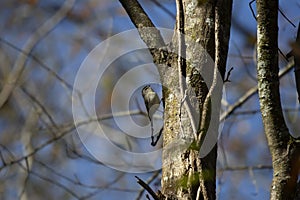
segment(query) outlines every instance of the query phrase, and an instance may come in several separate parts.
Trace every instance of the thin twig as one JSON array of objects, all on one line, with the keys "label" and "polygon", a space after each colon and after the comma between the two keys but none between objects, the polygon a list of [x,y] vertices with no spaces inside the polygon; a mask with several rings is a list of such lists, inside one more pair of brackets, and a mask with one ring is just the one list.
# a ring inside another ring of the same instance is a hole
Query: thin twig
[{"label": "thin twig", "polygon": [[[257,114],[261,112],[260,109],[256,109],[254,110],[248,110],[242,111],[238,111],[232,114],[235,115],[252,115]],[[284,113],[285,112],[290,112],[288,113],[293,112],[298,112],[300,111],[300,107],[296,108],[283,108]]]},{"label": "thin twig", "polygon": [[[38,43],[40,41],[51,31],[55,28],[60,21],[65,18],[67,14],[71,9],[73,6],[75,2],[75,0],[66,0],[64,4],[62,6],[58,11],[40,27],[33,33],[27,41],[24,46],[22,52],[26,52],[28,55]],[[23,53],[21,53],[18,57],[6,81],[3,85],[3,87],[0,94],[0,108],[2,107],[9,97],[16,86],[17,83],[21,75],[24,70],[26,61],[28,57]]]},{"label": "thin twig", "polygon": [[156,200],[160,200],[158,196],[156,194],[150,187],[150,186],[137,176],[134,177],[138,180],[137,183],[140,184],[144,189],[145,187],[145,191],[146,189],[150,195]]},{"label": "thin twig", "polygon": [[229,78],[233,69],[235,68],[231,67],[227,74],[226,78],[225,78],[224,82],[230,82]]},{"label": "thin twig", "polygon": [[14,49],[20,52],[26,56],[30,58],[38,64],[46,71],[48,72],[60,82],[61,82],[62,86],[68,89],[72,90],[73,88],[73,86],[69,83],[67,82],[54,71],[41,60],[37,57],[31,52],[28,53],[23,50],[20,48],[16,46],[10,42],[0,37],[0,41],[5,44]]},{"label": "thin twig", "polygon": [[296,25],[283,13],[279,7],[278,9],[279,11],[284,18],[295,28],[296,28]]},{"label": "thin twig", "polygon": [[45,106],[37,99],[37,97],[30,93],[25,87],[21,87],[22,91],[30,98],[32,102],[36,103],[38,106],[43,112],[47,117],[49,121],[50,121],[53,126],[53,127],[57,128],[57,127],[56,123],[51,115],[47,110]]},{"label": "thin twig", "polygon": [[[43,176],[31,170],[28,173],[37,177],[45,181],[53,184],[63,189],[70,194],[76,198],[79,199],[79,197],[73,190],[68,188],[64,185],[52,178],[46,177]],[[14,153],[10,151],[7,147],[1,144],[0,145],[8,154],[12,159],[16,159],[16,157]],[[22,170],[27,171],[27,169],[21,162],[17,162],[17,163]],[[4,168],[0,168],[0,172],[2,169]]]},{"label": "thin twig", "polygon": [[[253,0],[249,2],[249,6],[252,14],[255,20],[257,21],[257,18],[252,7],[252,3],[256,0]],[[292,24],[293,27],[296,27],[285,15],[280,9],[279,7],[278,9],[279,11],[288,22]],[[279,49],[281,48],[278,48],[279,53],[283,56],[283,57],[288,63],[288,60],[284,53]]]},{"label": "thin twig", "polygon": [[152,146],[156,146],[156,145],[159,140],[161,136],[163,131],[163,126],[160,130],[158,135],[154,141],[154,137],[152,133],[151,138],[151,144]]},{"label": "thin twig", "polygon": [[253,0],[249,2],[249,6],[251,10],[251,12],[255,20],[257,20],[257,18],[254,11],[252,7],[252,3],[256,0]]},{"label": "thin twig", "polygon": [[300,22],[299,22],[297,34],[295,44],[293,46],[292,53],[291,53],[294,57],[293,59],[295,63],[295,68],[294,72],[296,84],[296,88],[298,95],[298,100],[300,104]]},{"label": "thin twig", "polygon": [[[155,180],[159,175],[161,171],[156,171],[147,181],[148,186],[150,183],[151,185],[151,182]],[[136,200],[140,200],[143,195],[143,194],[145,190],[146,189],[144,189],[140,191],[136,199]]]},{"label": "thin twig", "polygon": [[[222,121],[228,118],[235,110],[241,106],[250,99],[253,95],[257,93],[259,87],[255,86],[250,89],[241,97],[231,106],[228,108],[226,112],[222,113],[221,118],[220,116],[220,121]],[[283,77],[286,74],[293,68],[294,64],[293,60],[292,62],[288,63],[288,64],[284,69],[279,72],[279,78]]]},{"label": "thin twig", "polygon": [[237,57],[239,57],[243,63],[244,69],[245,67],[246,72],[252,81],[253,80],[256,84],[257,80],[256,77],[253,75],[252,74],[249,69],[247,62],[246,63],[245,59],[250,59],[254,61],[255,63],[256,61],[256,51],[252,52],[255,54],[252,56],[246,57],[242,56],[241,50],[240,49],[234,40],[233,39],[232,43],[235,47],[235,50],[236,48],[238,54]]},{"label": "thin twig", "polygon": [[[51,138],[40,145],[34,149],[29,153],[21,157],[14,160],[8,161],[2,166],[0,167],[0,171],[6,167],[9,166],[19,163],[24,160],[32,156],[49,145],[59,140],[65,136],[72,131],[79,127],[93,122],[97,122],[103,120],[109,119],[113,117],[121,117],[133,114],[142,114],[142,112],[138,110],[137,111],[127,112],[119,112],[119,113],[103,115],[103,116],[80,121],[75,124],[73,122],[69,124],[62,126],[57,126],[59,131],[58,131],[57,135]],[[0,146],[5,146],[0,143]]]},{"label": "thin twig", "polygon": [[242,171],[251,169],[252,170],[263,170],[267,169],[268,170],[273,169],[272,165],[259,165],[255,166],[237,166],[229,167],[229,166],[227,167],[218,169],[219,172],[228,171]]},{"label": "thin twig", "polygon": [[[0,171],[4,168],[11,165],[18,164],[24,160],[29,158],[30,157],[34,156],[36,153],[53,143],[59,140],[76,128],[76,126],[74,125],[70,127],[69,127],[61,132],[61,133],[54,137],[46,141],[34,149],[32,151],[21,157],[16,159],[6,163],[8,164],[0,167]],[[3,147],[5,145],[0,144],[0,146],[2,146]]]},{"label": "thin twig", "polygon": [[[282,12],[280,8],[278,8],[278,10],[283,17],[295,28],[296,28],[296,25]],[[257,20],[257,18],[252,7],[252,3],[256,0],[253,0],[249,2],[249,6],[251,10],[251,12],[255,20]]]}]

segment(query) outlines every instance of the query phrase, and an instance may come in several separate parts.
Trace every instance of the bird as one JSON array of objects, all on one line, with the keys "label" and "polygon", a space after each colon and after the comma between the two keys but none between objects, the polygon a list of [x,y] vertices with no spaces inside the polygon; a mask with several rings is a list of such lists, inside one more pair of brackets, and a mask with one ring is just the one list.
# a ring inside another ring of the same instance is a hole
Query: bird
[{"label": "bird", "polygon": [[160,101],[158,96],[156,92],[152,89],[150,85],[146,85],[142,90],[142,94],[147,111],[148,116],[150,121],[151,121],[154,114],[156,112],[160,105]]},{"label": "bird", "polygon": [[150,85],[146,85],[142,90],[142,95],[144,100],[145,106],[147,110],[147,114],[151,125],[151,141],[152,139],[151,145],[154,146],[159,138],[155,141],[154,140],[153,131],[154,133],[153,126],[153,116],[154,114],[158,109],[160,105],[160,100],[156,92],[152,89]]}]

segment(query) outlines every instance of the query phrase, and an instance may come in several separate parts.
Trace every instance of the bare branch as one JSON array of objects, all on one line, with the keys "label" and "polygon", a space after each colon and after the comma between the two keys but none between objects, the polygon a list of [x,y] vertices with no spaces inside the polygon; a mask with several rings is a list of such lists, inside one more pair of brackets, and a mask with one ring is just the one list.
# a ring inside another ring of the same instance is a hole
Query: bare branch
[{"label": "bare branch", "polygon": [[224,81],[225,82],[230,82],[229,78],[233,69],[235,68],[231,67],[228,72]]},{"label": "bare branch", "polygon": [[[40,27],[39,27],[27,41],[24,46],[22,52],[26,52],[28,55],[38,43],[41,40],[63,19],[64,19],[67,14],[73,6],[75,2],[75,0],[66,0],[58,12],[57,12],[48,20]],[[25,67],[25,64],[28,57],[23,53],[21,53],[17,59],[5,83],[4,84],[0,94],[0,109],[9,97],[16,86],[17,83]]]},{"label": "bare branch", "polygon": [[43,112],[47,117],[48,119],[51,123],[53,127],[57,128],[56,122],[54,120],[50,113],[48,112],[46,107],[32,94],[24,87],[21,87],[23,92],[35,103],[37,104],[37,105]]},{"label": "bare branch", "polygon": [[61,76],[54,71],[52,70],[50,66],[49,66],[37,57],[30,52],[28,53],[21,49],[16,46],[8,41],[0,37],[0,41],[12,48],[18,51],[28,57],[29,57],[34,61],[41,66],[41,68],[48,72],[49,72],[49,74],[58,80],[61,84],[61,85],[67,89],[72,90],[73,88],[73,86],[69,83],[65,81]]},{"label": "bare branch", "polygon": [[160,200],[158,196],[156,194],[150,187],[150,186],[137,176],[134,177],[138,180],[137,183],[139,184],[148,191],[151,196],[156,200]]},{"label": "bare branch", "polygon": [[[41,144],[37,147],[32,150],[32,151],[25,155],[21,157],[16,159],[9,162],[6,162],[6,165],[0,167],[0,171],[4,168],[11,165],[17,164],[28,158],[33,156],[38,152],[49,145],[59,140],[76,128],[76,127],[77,126],[73,125],[69,127],[68,127],[63,130],[61,130],[61,132],[54,137]],[[1,143],[0,146],[4,147],[3,143],[2,145]]]},{"label": "bare branch", "polygon": [[[156,171],[147,181],[148,186],[150,183],[151,185],[151,182],[155,180],[159,175],[161,172],[162,171]],[[135,199],[137,200],[141,199],[145,190],[145,188],[142,190],[141,190],[137,198]]]},{"label": "bare branch", "polygon": [[[138,30],[142,39],[150,49],[154,48],[158,48],[162,46],[165,46],[163,39],[159,31],[155,27],[155,26],[150,19],[144,10],[138,2],[137,0],[119,0],[123,7],[125,9],[129,16],[131,20]],[[143,30],[143,28],[149,28],[149,27],[153,28],[153,30],[147,31]]]},{"label": "bare branch", "polygon": [[263,170],[268,169],[266,170],[271,170],[273,169],[272,165],[258,165],[254,166],[230,166],[232,167],[228,166],[223,168],[218,169],[219,172],[228,171],[237,171],[252,170]]},{"label": "bare branch", "polygon": [[294,72],[295,74],[296,88],[298,95],[298,100],[300,104],[300,22],[299,22],[297,35],[295,43],[293,44],[293,48],[291,53],[294,57],[293,59],[295,63],[295,68]]},{"label": "bare branch", "polygon": [[[63,189],[73,196],[77,198],[77,199],[80,197],[75,194],[72,189],[70,189],[61,183],[52,178],[46,177],[37,173],[36,172],[31,170],[31,168],[28,172],[28,168],[24,166],[21,162],[17,162],[17,163],[21,169],[29,173],[27,174],[25,182],[26,181],[28,180],[28,175],[30,174],[35,176],[43,180],[53,184]],[[16,160],[16,157],[13,152],[12,152],[7,148],[3,145],[0,144],[0,145],[9,155],[11,159]],[[24,187],[22,190],[21,197],[24,191]],[[3,165],[0,169],[0,172],[3,168]]]},{"label": "bare branch", "polygon": [[[228,108],[226,112],[221,114],[220,120],[222,121],[228,118],[235,110],[241,106],[246,102],[254,95],[257,93],[259,87],[255,86],[250,89],[241,97],[231,106]],[[293,69],[294,64],[293,60],[292,62],[288,63],[286,67],[282,70],[279,73],[279,78],[283,77],[286,74],[292,69]]]}]

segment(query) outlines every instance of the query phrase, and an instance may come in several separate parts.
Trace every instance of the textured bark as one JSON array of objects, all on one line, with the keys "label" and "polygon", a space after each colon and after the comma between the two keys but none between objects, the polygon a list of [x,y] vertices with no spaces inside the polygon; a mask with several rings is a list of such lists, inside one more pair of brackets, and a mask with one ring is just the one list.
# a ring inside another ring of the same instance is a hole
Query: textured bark
[{"label": "textured bark", "polygon": [[[191,141],[193,137],[192,129],[189,124],[185,125],[184,134],[181,133],[180,129],[179,118],[180,94],[176,92],[179,86],[177,73],[173,73],[165,79],[164,85],[171,89],[172,93],[168,90],[164,91],[165,102],[164,147],[163,155],[162,186],[162,193],[170,199],[196,199],[198,194],[198,199],[216,199],[215,189],[216,173],[217,145],[213,146],[209,154],[203,158],[200,158],[200,153],[198,149],[190,148],[181,148],[182,141]],[[226,69],[226,62],[230,29],[231,12],[232,0],[209,0],[201,3],[190,0],[183,1],[184,15],[184,31],[186,36],[200,44],[215,61],[220,73],[223,79]],[[205,108],[203,106],[209,87],[208,89],[200,74],[195,72],[195,68],[199,69],[206,58],[205,52],[202,52],[192,45],[188,45],[186,50],[188,55],[192,55],[192,62],[187,62],[186,75],[191,79],[189,87],[192,87],[195,92],[195,98],[188,96],[194,106],[199,106],[195,109],[201,114]],[[206,119],[199,118],[199,133],[201,128],[206,126],[210,119],[208,114]],[[185,112],[183,111],[181,118],[188,118]],[[174,37],[173,44],[176,43],[176,37]],[[197,99],[197,103],[193,103],[193,99]],[[176,62],[172,66],[176,66]],[[216,128],[219,125],[215,124]]]},{"label": "textured bark", "polygon": [[257,19],[257,36],[258,40],[257,49],[257,59],[258,87],[260,103],[260,107],[262,115],[265,132],[272,157],[273,173],[273,177],[271,189],[271,195],[270,199],[274,200],[287,199],[294,199],[296,193],[299,165],[299,141],[293,139],[290,135],[283,116],[280,98],[279,88],[278,67],[278,47],[277,43],[278,37],[278,26],[277,22],[278,14],[278,0],[257,0],[257,10],[258,14]]},{"label": "textured bark", "polygon": [[[206,199],[216,199],[216,193],[215,195],[217,147],[215,143],[212,145],[211,150],[204,158],[200,158],[199,145],[203,144],[197,139],[196,144],[192,143],[195,137],[187,112],[181,105],[182,100],[181,97],[177,63],[178,59],[176,54],[178,47],[178,35],[175,34],[167,49],[175,49],[174,54],[165,51],[165,45],[161,38],[159,31],[147,32],[140,31],[141,37],[148,47],[153,57],[154,64],[157,64],[161,77],[163,87],[163,95],[165,103],[164,122],[164,128],[162,182],[162,193],[158,192],[158,198],[163,199]],[[223,79],[226,69],[226,63],[230,30],[231,18],[232,0],[206,0],[202,1],[188,0],[179,1],[183,9],[183,31],[190,40],[200,44],[205,51],[197,49],[194,43],[188,43],[185,53],[191,54],[191,60],[187,62],[187,65],[182,74],[190,78],[190,82],[186,85],[195,91],[195,94],[188,95],[188,99],[195,110],[201,116],[195,119],[199,124],[197,135],[210,123],[210,107],[204,107],[204,103],[209,89],[197,69],[205,68],[204,65],[207,59],[206,51],[214,61]],[[136,0],[119,0],[129,15],[132,21],[139,30],[147,26],[154,27],[153,24]],[[214,126],[217,135],[218,121]],[[163,64],[170,67],[160,67],[159,64]],[[213,76],[208,80],[213,82]],[[202,111],[206,111],[204,116]]]},{"label": "textured bark", "polygon": [[[146,13],[138,2],[139,1],[133,0],[119,0],[122,5],[127,12],[130,18],[140,33],[140,35],[143,40],[149,48],[158,48],[165,45],[159,31],[157,30],[152,22]],[[146,31],[148,32],[143,31],[143,28],[150,28],[148,27],[153,27],[152,31]]]}]

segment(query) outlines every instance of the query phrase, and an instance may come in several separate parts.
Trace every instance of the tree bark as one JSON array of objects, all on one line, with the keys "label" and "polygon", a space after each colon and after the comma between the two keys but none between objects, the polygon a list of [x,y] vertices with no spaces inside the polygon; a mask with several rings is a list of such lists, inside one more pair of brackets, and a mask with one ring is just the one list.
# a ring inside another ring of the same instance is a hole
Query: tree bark
[{"label": "tree bark", "polygon": [[279,70],[278,63],[278,46],[277,42],[278,38],[278,0],[257,0],[257,36],[258,40],[257,49],[257,63],[258,85],[259,98],[260,102],[260,107],[262,115],[265,132],[272,158],[273,172],[273,177],[271,189],[271,200],[290,199],[294,199],[296,193],[296,189],[299,169],[299,141],[291,137],[283,116],[280,98],[279,87],[279,81],[278,74]]},{"label": "tree bark", "polygon": [[[177,12],[176,29],[172,42],[166,47],[158,30],[150,33],[141,31],[140,34],[142,39],[147,45],[159,70],[163,87],[163,96],[165,104],[164,113],[163,165],[162,168],[162,193],[158,193],[159,199],[186,199],[190,200],[199,199],[206,199],[204,200],[216,199],[216,170],[217,148],[216,143],[217,137],[213,138],[216,141],[208,148],[209,152],[203,157],[200,150],[206,135],[204,130],[209,126],[211,114],[211,98],[206,98],[210,88],[208,87],[200,73],[200,70],[208,70],[206,61],[210,56],[215,63],[211,66],[213,69],[217,68],[221,78],[224,79],[226,68],[226,64],[230,31],[231,19],[232,0],[206,0],[202,1],[188,0],[177,0],[177,7],[180,12]],[[136,27],[140,30],[145,27],[155,27],[150,19],[136,0],[120,0]],[[184,101],[188,101],[190,107],[200,116],[192,119],[188,114],[186,107],[182,106]],[[186,98],[182,98],[182,92],[178,88],[182,88],[180,81],[181,75],[185,76],[181,79],[185,81],[187,94]],[[219,119],[215,124],[213,124],[214,130],[213,136],[218,136]],[[191,56],[189,60],[179,60],[177,55],[187,55]],[[192,120],[196,121],[198,125],[195,133],[192,127]],[[184,37],[180,39],[177,30],[182,33],[186,33]],[[168,52],[166,56],[166,50],[174,49],[173,53]],[[213,82],[213,73],[208,81]],[[191,88],[196,93],[190,94],[189,92]],[[196,47],[202,45],[202,50]],[[160,64],[168,67],[162,68]],[[182,68],[182,74],[178,73]],[[221,103],[219,98],[218,104]]]},{"label": "tree bark", "polygon": [[[179,108],[181,100],[180,93],[176,93],[179,87],[178,82],[179,76],[175,73],[164,80],[164,84],[169,89],[164,91],[165,103],[164,144],[162,178],[162,193],[167,197],[171,199],[216,199],[216,195],[215,191],[216,185],[216,169],[217,147],[215,142],[210,152],[204,157],[200,157],[200,150],[202,142],[196,141],[200,146],[194,148],[190,146],[187,147],[183,145],[184,141],[193,142],[193,131],[190,124],[185,124],[184,135],[181,131]],[[206,70],[205,62],[207,54],[215,61],[215,66],[217,66],[222,78],[224,78],[226,67],[226,63],[230,30],[232,0],[215,0],[199,1],[196,3],[192,0],[183,0],[184,20],[184,31],[185,35],[202,46],[205,52],[200,51],[187,41],[187,46],[186,53],[192,57],[192,62],[187,61],[186,70],[186,75],[190,81],[190,85],[186,86],[195,90],[195,94],[188,97],[192,107],[196,109],[200,116],[197,120],[199,125],[198,136],[201,131],[201,127],[206,127],[210,122],[210,108],[208,108],[208,114],[204,120],[202,115],[205,109],[204,103],[209,90],[201,75],[195,72],[199,69]],[[181,119],[188,118],[186,112],[182,111]],[[178,38],[174,37],[172,43],[175,44]],[[198,99],[195,104],[193,99]],[[171,66],[177,66],[176,62]],[[219,127],[218,123],[213,126]]]}]

